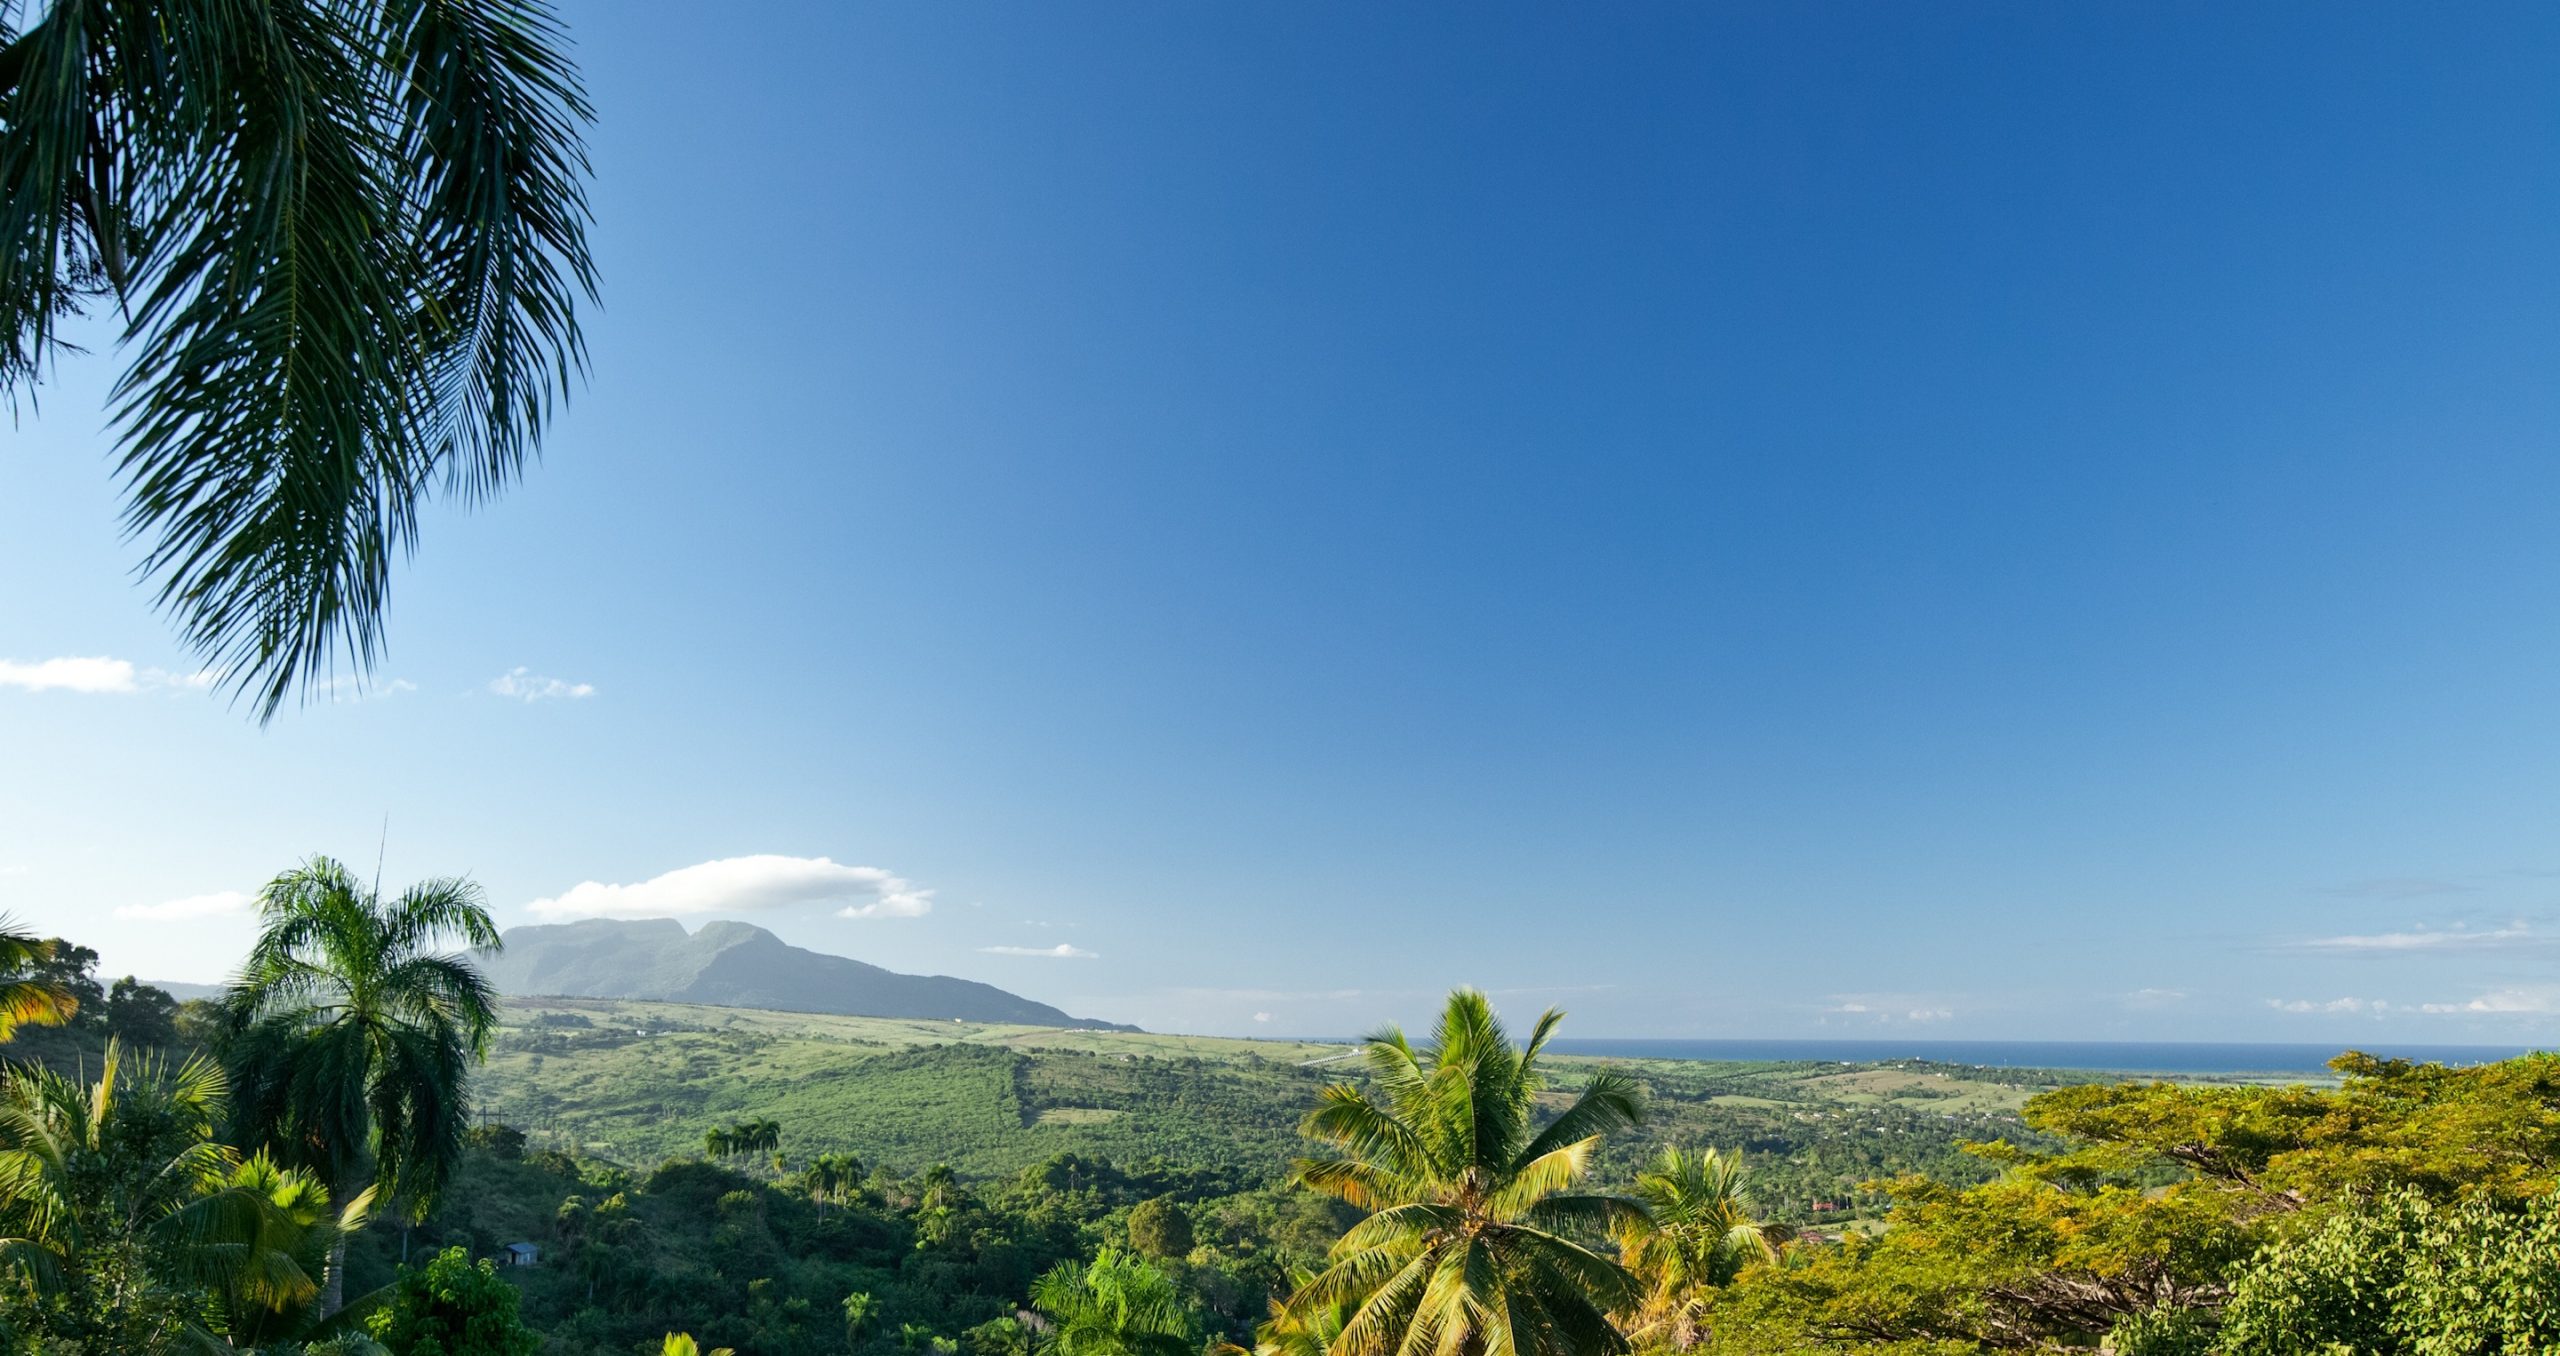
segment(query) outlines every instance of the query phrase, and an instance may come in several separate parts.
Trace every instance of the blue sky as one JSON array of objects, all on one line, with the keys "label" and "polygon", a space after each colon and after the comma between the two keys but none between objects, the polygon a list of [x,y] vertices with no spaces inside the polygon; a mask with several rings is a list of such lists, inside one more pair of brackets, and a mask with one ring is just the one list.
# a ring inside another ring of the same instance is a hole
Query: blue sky
[{"label": "blue sky", "polygon": [[2547,1041],[2560,1026],[2560,142],[2548,103],[2560,14],[2535,6],[1877,6],[821,5],[718,25],[693,4],[568,3],[598,108],[596,363],[528,484],[490,509],[439,509],[394,592],[390,656],[367,693],[256,726],[204,693],[128,571],[99,409],[112,358],[68,362],[0,455],[0,901],[147,977],[214,979],[245,944],[236,899],[304,852],[372,862],[388,818],[387,877],[470,872],[510,924],[597,908],[751,918],[803,945],[1001,984],[1080,1012],[1177,1030],[1336,1032],[1417,1016],[1456,982],[1572,1009],[1580,1035],[1854,1035]]}]

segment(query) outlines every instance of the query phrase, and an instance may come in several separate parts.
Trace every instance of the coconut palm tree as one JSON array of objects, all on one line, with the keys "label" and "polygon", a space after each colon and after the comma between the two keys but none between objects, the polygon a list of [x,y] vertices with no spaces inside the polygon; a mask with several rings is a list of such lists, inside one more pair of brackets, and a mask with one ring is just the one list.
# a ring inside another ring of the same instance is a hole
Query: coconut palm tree
[{"label": "coconut palm tree", "polygon": [[57,944],[18,927],[12,919],[0,915],[0,976],[10,976],[0,980],[0,1043],[9,1040],[20,1025],[54,1026],[69,1021],[78,1009],[78,1001],[67,986],[36,974],[37,968],[54,957]]},{"label": "coconut palm tree", "polygon": [[1710,1147],[1690,1152],[1668,1146],[1636,1180],[1633,1194],[1646,1208],[1642,1215],[1631,1216],[1616,1230],[1623,1259],[1645,1286],[1634,1310],[1629,1334],[1640,1339],[1657,1339],[1677,1350],[1686,1350],[1701,1340],[1714,1291],[1731,1282],[1751,1259],[1775,1260],[1778,1247],[1793,1235],[1785,1226],[1753,1220],[1745,1203],[1740,1160]]},{"label": "coconut palm tree", "polygon": [[1325,1089],[1301,1128],[1339,1156],[1301,1161],[1297,1180],[1371,1212],[1332,1248],[1326,1268],[1292,1298],[1291,1310],[1311,1324],[1317,1310],[1349,1301],[1357,1306],[1329,1347],[1334,1356],[1382,1356],[1390,1351],[1456,1356],[1585,1356],[1626,1347],[1606,1316],[1633,1297],[1633,1282],[1621,1265],[1581,1241],[1633,1216],[1640,1208],[1622,1198],[1577,1192],[1605,1135],[1633,1124],[1642,1112],[1641,1087],[1621,1071],[1601,1069],[1562,1113],[1541,1129],[1535,1122],[1539,1054],[1563,1015],[1549,1009],[1524,1047],[1514,1046],[1483,993],[1463,988],[1450,996],[1431,1043],[1417,1050],[1393,1027],[1369,1038],[1364,1055],[1379,1097],[1347,1082]]},{"label": "coconut palm tree", "polygon": [[[1330,1356],[1334,1344],[1359,1308],[1357,1296],[1336,1299],[1325,1304],[1295,1304],[1276,1298],[1270,1302],[1270,1317],[1255,1328],[1255,1343],[1249,1356]],[[1303,1290],[1312,1281],[1312,1273],[1297,1271],[1291,1276],[1292,1290]],[[1217,1356],[1238,1356],[1242,1349],[1225,1345]]]},{"label": "coconut palm tree", "polygon": [[1194,1314],[1169,1276],[1144,1260],[1106,1245],[1088,1266],[1063,1261],[1034,1282],[1030,1298],[1050,1325],[1039,1336],[1036,1348],[1043,1356],[1190,1356],[1199,1349]]},{"label": "coconut palm tree", "polygon": [[299,1330],[319,1289],[320,1258],[331,1241],[360,1225],[369,1202],[363,1195],[335,1213],[316,1180],[256,1157],[246,1161],[213,1137],[225,1103],[221,1069],[199,1056],[172,1073],[154,1057],[129,1061],[120,1044],[110,1041],[96,1082],[85,1085],[42,1067],[19,1066],[0,1074],[0,1262],[39,1294],[61,1301],[47,1311],[54,1330],[28,1334],[103,1350],[162,1350],[183,1338],[218,1347],[217,1334],[246,1339]]},{"label": "coconut palm tree", "polygon": [[131,357],[113,397],[129,526],[151,542],[144,564],[187,640],[265,715],[341,653],[362,669],[378,654],[388,569],[416,541],[419,510],[437,491],[483,500],[516,480],[584,355],[575,305],[594,296],[580,128],[592,115],[544,0],[0,0],[0,396],[31,389],[66,344],[64,322],[86,310],[105,312]]},{"label": "coconut palm tree", "polygon": [[[450,940],[495,949],[499,938],[476,886],[458,879],[430,880],[386,901],[329,858],[317,857],[271,881],[260,894],[262,932],[226,1001],[226,1057],[236,1092],[237,1124],[253,1128],[281,1161],[313,1170],[339,1197],[349,1197],[369,1180],[379,1183],[382,1198],[414,1218],[432,1204],[462,1150],[469,1119],[467,1067],[483,1055],[496,1020],[494,992],[467,957],[435,949]],[[331,1258],[323,1312],[335,1311],[342,1299],[343,1242]]]}]

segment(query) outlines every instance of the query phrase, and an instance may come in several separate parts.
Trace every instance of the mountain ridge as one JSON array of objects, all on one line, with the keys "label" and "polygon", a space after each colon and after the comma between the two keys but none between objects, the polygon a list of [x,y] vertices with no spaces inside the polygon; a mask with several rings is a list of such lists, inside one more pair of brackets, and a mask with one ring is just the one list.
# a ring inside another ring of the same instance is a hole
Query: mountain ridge
[{"label": "mountain ridge", "polygon": [[495,989],[506,996],[629,999],[854,1016],[1003,1023],[1103,1030],[1133,1030],[1137,1028],[1077,1016],[985,983],[950,976],[905,974],[857,960],[794,946],[759,926],[731,920],[712,921],[689,933],[678,919],[593,919],[506,929],[497,951],[474,951],[473,958]]}]

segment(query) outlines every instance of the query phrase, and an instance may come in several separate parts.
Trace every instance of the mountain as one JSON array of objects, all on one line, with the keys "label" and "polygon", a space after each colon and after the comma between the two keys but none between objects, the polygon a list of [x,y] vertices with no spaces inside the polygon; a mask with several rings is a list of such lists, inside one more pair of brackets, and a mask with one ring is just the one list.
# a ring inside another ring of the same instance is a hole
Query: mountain
[{"label": "mountain", "polygon": [[902,974],[855,960],[791,946],[764,929],[732,920],[707,923],[690,935],[679,921],[594,919],[567,924],[516,927],[502,934],[502,950],[473,955],[490,982],[505,995],[634,999],[862,1016],[1129,1030],[1111,1023],[1084,1019],[982,983],[950,977]]},{"label": "mountain", "polygon": [[183,1002],[198,999],[219,999],[228,992],[228,985],[178,981],[142,980],[141,984],[162,990],[178,1001]]}]

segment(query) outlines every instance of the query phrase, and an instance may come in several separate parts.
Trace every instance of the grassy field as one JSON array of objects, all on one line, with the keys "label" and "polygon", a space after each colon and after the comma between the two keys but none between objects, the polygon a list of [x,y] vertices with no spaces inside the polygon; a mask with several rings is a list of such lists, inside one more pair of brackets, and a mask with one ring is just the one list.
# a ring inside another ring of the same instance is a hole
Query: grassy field
[{"label": "grassy field", "polygon": [[[944,1163],[973,1178],[1008,1176],[1063,1152],[1133,1164],[1159,1162],[1231,1173],[1239,1183],[1276,1180],[1303,1148],[1295,1127],[1323,1083],[1359,1074],[1342,1045],[833,1016],[627,1001],[509,1000],[505,1026],[481,1085],[485,1114],[530,1131],[537,1141],[640,1166],[698,1151],[706,1129],[749,1116],[780,1120],[788,1156],[840,1151],[901,1174]],[[1954,1148],[1960,1140],[2021,1137],[2017,1108],[2036,1091],[2089,1076],[1916,1063],[1865,1065],[1617,1060],[1645,1078],[1653,1110],[1644,1129],[1613,1146],[1604,1169],[1621,1176],[1661,1143],[1709,1143],[1748,1154],[1767,1206],[1784,1215],[1847,1219],[1872,1200],[1857,1184],[1910,1169],[1965,1175],[1973,1163]],[[1561,1106],[1590,1057],[1557,1057],[1552,1102]]]}]

